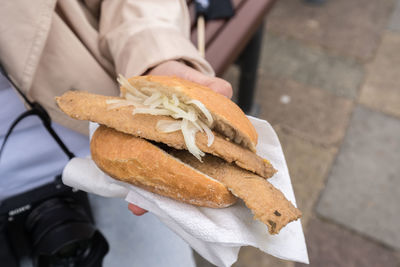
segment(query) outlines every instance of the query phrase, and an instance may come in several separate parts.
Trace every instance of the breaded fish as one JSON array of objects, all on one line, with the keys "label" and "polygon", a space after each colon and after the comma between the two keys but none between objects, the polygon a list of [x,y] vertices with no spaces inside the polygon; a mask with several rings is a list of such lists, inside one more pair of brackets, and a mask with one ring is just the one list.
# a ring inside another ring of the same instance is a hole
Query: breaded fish
[{"label": "breaded fish", "polygon": [[[168,116],[141,114],[132,115],[134,108],[133,106],[128,106],[111,109],[105,101],[113,99],[123,99],[118,97],[112,97],[99,95],[78,91],[70,91],[59,97],[55,98],[60,109],[72,118],[82,120],[87,120],[108,126],[122,132],[134,135],[134,136],[162,143],[177,149],[187,149],[182,132],[178,131],[167,133],[157,132],[156,125],[159,120],[169,120],[174,121],[174,119]],[[222,135],[214,132],[215,137],[214,142],[209,148],[207,145],[207,134],[198,132],[196,136],[196,144],[202,151],[219,157],[230,163],[234,163],[240,167],[255,173],[265,178],[271,177],[276,171],[268,161],[260,157],[253,152],[230,141],[225,139]]]},{"label": "breaded fish", "polygon": [[176,151],[167,151],[172,155],[178,158],[185,163],[215,179],[222,183],[236,196],[242,199],[246,205],[254,213],[254,218],[259,220],[268,226],[269,234],[276,234],[287,224],[292,221],[296,220],[301,217],[301,211],[296,208],[291,202],[286,199],[284,195],[269,182],[257,175],[226,162],[214,156],[208,155],[205,156],[202,163],[197,160],[186,151]]}]

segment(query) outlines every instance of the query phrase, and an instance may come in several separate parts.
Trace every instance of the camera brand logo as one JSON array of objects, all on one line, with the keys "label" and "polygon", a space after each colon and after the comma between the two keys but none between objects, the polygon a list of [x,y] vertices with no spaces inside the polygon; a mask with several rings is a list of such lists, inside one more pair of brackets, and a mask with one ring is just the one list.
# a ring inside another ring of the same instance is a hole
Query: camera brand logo
[{"label": "camera brand logo", "polygon": [[30,206],[32,205],[28,204],[27,205],[17,208],[13,210],[9,211],[9,216],[14,216],[23,212],[30,209],[32,207]]}]

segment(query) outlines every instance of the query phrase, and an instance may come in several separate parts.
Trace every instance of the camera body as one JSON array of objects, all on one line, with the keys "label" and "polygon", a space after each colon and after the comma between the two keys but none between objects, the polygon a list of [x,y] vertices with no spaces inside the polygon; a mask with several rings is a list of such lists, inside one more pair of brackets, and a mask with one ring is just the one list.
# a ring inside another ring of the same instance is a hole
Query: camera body
[{"label": "camera body", "polygon": [[59,174],[50,182],[41,186],[11,197],[0,202],[0,266],[17,267],[32,259],[33,266],[37,267],[58,266],[101,266],[103,258],[108,251],[108,243],[101,233],[95,227],[87,195],[86,193],[64,185]]}]

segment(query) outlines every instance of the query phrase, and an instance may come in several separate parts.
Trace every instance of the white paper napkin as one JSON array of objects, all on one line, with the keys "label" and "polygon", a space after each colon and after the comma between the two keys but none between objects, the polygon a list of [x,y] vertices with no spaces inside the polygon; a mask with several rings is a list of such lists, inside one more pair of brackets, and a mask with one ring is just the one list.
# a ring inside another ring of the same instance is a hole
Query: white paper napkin
[{"label": "white paper napkin", "polygon": [[[270,235],[265,225],[253,219],[253,216],[242,201],[231,207],[223,209],[217,209],[197,207],[183,203],[151,193],[126,183],[114,180],[102,172],[91,159],[74,158],[66,166],[63,173],[63,180],[65,184],[85,191],[107,197],[118,197],[135,204],[153,213],[171,229],[180,236],[195,250],[206,259],[217,266],[231,266],[237,259],[240,246],[254,246],[267,253],[279,258],[305,263],[309,262],[304,236],[300,220],[290,223],[280,231],[279,235]],[[278,171],[269,181],[276,187],[281,190],[288,200],[295,204],[295,199],[286,162],[277,135],[268,122],[249,116],[259,135],[257,154],[269,160]],[[96,129],[96,124],[91,124],[91,133]]]}]

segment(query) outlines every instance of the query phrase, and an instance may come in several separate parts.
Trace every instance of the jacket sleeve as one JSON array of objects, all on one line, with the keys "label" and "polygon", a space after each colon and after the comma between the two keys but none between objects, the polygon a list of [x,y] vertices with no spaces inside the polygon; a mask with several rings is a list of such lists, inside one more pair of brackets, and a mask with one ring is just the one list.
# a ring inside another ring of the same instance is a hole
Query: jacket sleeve
[{"label": "jacket sleeve", "polygon": [[190,29],[190,22],[189,15],[185,0],[104,0],[101,7],[99,32],[100,30],[100,49],[104,56],[108,57],[114,62],[117,72],[129,76],[142,74],[151,68],[167,60],[183,60],[198,70],[208,75],[214,75],[214,72],[209,64],[200,55],[189,39]]}]

